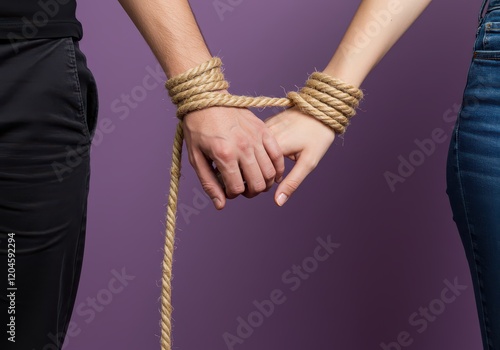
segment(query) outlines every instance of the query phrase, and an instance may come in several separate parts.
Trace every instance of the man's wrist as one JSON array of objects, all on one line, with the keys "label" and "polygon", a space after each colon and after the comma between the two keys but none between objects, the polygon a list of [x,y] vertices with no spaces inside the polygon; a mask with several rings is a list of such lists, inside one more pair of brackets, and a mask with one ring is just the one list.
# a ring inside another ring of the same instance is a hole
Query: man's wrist
[{"label": "man's wrist", "polygon": [[183,56],[178,53],[173,53],[169,56],[175,56],[175,58],[171,57],[167,58],[162,66],[166,67],[165,68],[165,72],[168,78],[172,78],[185,72],[192,68],[196,67],[203,63],[207,61],[211,58],[210,54],[208,53],[208,49],[205,50],[207,51],[202,54],[196,55],[194,60],[192,56],[188,58]]}]

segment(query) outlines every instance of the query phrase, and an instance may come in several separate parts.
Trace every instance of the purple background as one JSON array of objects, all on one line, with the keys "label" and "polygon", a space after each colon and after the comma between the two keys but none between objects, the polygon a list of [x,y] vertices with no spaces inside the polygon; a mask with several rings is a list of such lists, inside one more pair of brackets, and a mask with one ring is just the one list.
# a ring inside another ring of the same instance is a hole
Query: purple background
[{"label": "purple background", "polygon": [[[174,349],[228,349],[222,337],[225,332],[236,335],[237,317],[245,318],[256,309],[252,302],[268,299],[272,290],[281,289],[287,298],[237,349],[381,349],[380,342],[395,342],[400,331],[407,331],[414,342],[404,349],[436,349],[481,350],[471,282],[463,251],[445,193],[445,162],[452,122],[443,120],[443,115],[460,102],[470,58],[480,1],[443,0],[434,2],[362,85],[367,95],[344,140],[338,138],[319,166],[284,208],[275,207],[271,191],[252,200],[241,198],[231,201],[222,213],[194,202],[194,191],[201,188],[185,157],[180,202],[198,211],[187,219],[179,214],[174,267]],[[159,297],[164,235],[164,216],[168,187],[171,145],[176,123],[175,110],[161,84],[143,97],[125,118],[111,106],[123,94],[137,93],[149,69],[156,69],[158,63],[117,1],[86,0],[79,3],[78,15],[85,28],[81,46],[98,83],[100,98],[100,120],[111,119],[113,130],[93,146],[92,176],[85,261],[73,319],[73,334],[67,337],[66,349],[159,349]],[[234,93],[282,96],[284,91],[301,86],[312,70],[325,68],[359,2],[310,0],[298,2],[255,0],[242,2],[220,20],[211,1],[192,0],[192,6],[212,52],[223,57],[227,77]],[[397,172],[399,154],[406,158],[416,147],[414,140],[429,138],[436,127],[446,130],[447,139],[392,193],[383,175],[385,171]],[[341,246],[294,292],[282,280],[283,273],[313,253],[318,237],[329,237]],[[441,296],[445,279],[469,286],[421,333],[408,320],[409,316]],[[104,298],[113,269],[136,277],[110,301]],[[89,299],[106,300],[91,320]],[[255,112],[262,117],[271,114]]]}]

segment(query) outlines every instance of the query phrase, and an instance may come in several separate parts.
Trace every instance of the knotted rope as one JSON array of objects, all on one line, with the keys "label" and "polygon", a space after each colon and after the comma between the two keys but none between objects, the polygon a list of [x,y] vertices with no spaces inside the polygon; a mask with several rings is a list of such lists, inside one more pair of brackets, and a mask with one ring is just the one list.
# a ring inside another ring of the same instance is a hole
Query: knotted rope
[{"label": "knotted rope", "polygon": [[181,171],[181,162],[183,142],[182,120],[185,115],[193,111],[215,106],[236,107],[289,107],[296,106],[303,112],[318,119],[339,134],[344,133],[349,123],[349,119],[355,115],[355,111],[363,95],[361,90],[340,80],[320,72],[313,73],[299,92],[289,92],[286,98],[239,96],[217,92],[229,88],[229,83],[225,80],[221,69],[222,63],[219,57],[214,57],[208,61],[168,80],[165,84],[173,103],[177,105],[177,117],[181,120],[177,125],[173,146],[170,185],[166,218],[166,234],[164,250],[161,302],[161,350],[171,350],[172,328],[172,321],[171,285],[177,204]]}]

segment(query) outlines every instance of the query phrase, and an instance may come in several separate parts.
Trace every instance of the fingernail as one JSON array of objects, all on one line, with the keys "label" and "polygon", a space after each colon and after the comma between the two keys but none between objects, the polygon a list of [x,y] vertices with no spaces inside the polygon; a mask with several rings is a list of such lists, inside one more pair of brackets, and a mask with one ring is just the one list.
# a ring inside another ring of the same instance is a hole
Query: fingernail
[{"label": "fingernail", "polygon": [[279,183],[283,180],[283,176],[281,176],[277,181],[277,183]]},{"label": "fingernail", "polygon": [[287,201],[288,197],[286,194],[282,193],[278,196],[277,201],[277,203],[279,206],[283,206],[286,201]]},{"label": "fingernail", "polygon": [[221,207],[221,202],[218,198],[214,198],[212,199],[214,204],[217,210],[218,209]]}]

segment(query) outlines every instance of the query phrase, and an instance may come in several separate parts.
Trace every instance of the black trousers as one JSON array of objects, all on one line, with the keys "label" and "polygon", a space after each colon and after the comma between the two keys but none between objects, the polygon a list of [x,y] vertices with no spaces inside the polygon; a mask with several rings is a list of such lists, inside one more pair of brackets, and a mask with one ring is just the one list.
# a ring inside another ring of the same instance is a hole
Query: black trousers
[{"label": "black trousers", "polygon": [[60,350],[71,317],[82,267],[86,227],[87,200],[90,172],[89,151],[97,119],[98,101],[95,81],[77,41],[69,37],[61,38],[24,40],[11,44],[9,40],[0,40],[0,324],[0,350]]}]

